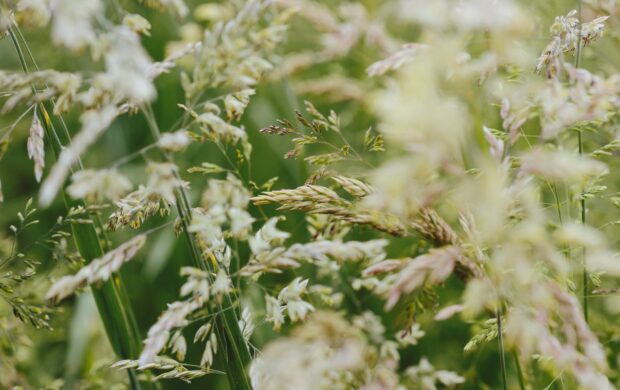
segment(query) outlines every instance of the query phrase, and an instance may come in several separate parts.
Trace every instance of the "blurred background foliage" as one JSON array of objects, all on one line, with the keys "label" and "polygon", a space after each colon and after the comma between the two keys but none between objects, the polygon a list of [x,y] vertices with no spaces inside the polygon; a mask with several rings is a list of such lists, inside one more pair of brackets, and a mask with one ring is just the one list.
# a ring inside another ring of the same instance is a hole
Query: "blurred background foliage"
[{"label": "blurred background foliage", "polygon": [[[274,188],[291,188],[302,185],[312,170],[301,160],[282,158],[291,145],[285,137],[263,135],[258,131],[283,117],[294,123],[294,111],[302,110],[304,100],[311,100],[321,112],[336,111],[340,116],[344,133],[352,144],[361,144],[366,130],[375,123],[364,102],[364,95],[380,82],[366,76],[366,67],[385,56],[376,46],[361,39],[345,54],[283,77],[271,77],[261,83],[242,120],[253,146],[250,167],[250,179],[259,185],[277,176]],[[107,342],[91,294],[84,291],[51,311],[50,318],[51,330],[22,327],[12,318],[10,306],[0,299],[0,330],[21,329],[0,336],[0,387],[53,388],[61,386],[65,379],[77,380],[83,388],[124,388],[125,374],[108,368],[115,360]],[[168,228],[155,233],[136,259],[123,267],[122,272],[143,335],[169,302],[177,298],[181,280],[178,269],[187,263],[187,249],[183,240],[176,240]],[[460,319],[454,318],[429,329],[418,345],[410,347],[400,363],[406,366],[417,362],[421,356],[428,356],[435,367],[455,370],[467,378],[467,389],[499,388],[497,349],[495,342],[485,344],[471,353],[461,353],[478,325],[465,326]],[[0,172],[4,201],[0,206],[0,249],[6,253],[12,245],[11,225],[19,225],[18,214],[38,189],[26,151],[26,142],[30,120],[26,116],[12,134],[9,146],[1,161]],[[105,167],[153,142],[143,117],[136,115],[118,119],[82,160],[86,167]],[[144,46],[155,60],[163,59],[168,44],[195,34],[212,23],[196,14],[193,21],[180,25],[173,16],[148,8],[136,1],[118,0],[127,11],[144,15],[153,25],[151,36],[143,39]],[[73,266],[61,257],[55,258],[42,239],[60,216],[67,214],[59,198],[49,209],[36,211],[33,217],[41,222],[26,229],[17,241],[20,248],[37,241],[25,250],[27,257],[41,261],[38,272],[44,279],[64,273]],[[41,69],[74,70],[92,70],[100,67],[87,56],[77,56],[50,44],[50,31],[23,29],[25,37]],[[183,101],[183,92],[178,82],[179,69],[157,79],[158,97],[153,107],[161,129],[171,128],[183,111],[176,105]],[[525,2],[537,27],[532,44],[541,50],[548,41],[547,29],[555,17],[575,7],[574,1],[562,0],[536,1]],[[283,59],[292,53],[320,51],[321,37],[304,18],[292,18],[288,42],[277,51]],[[606,39],[586,53],[585,66],[591,69],[616,69],[620,59],[617,47],[618,20],[612,17]],[[386,24],[388,31],[403,41],[415,42],[419,31],[381,16],[387,0],[354,1],[366,10],[368,18]],[[227,166],[226,158],[235,158],[231,150],[226,157],[215,146],[195,143],[177,161],[182,171],[206,161]],[[351,80],[349,96],[335,96],[329,92],[307,93],[308,85],[331,77]],[[301,213],[287,213],[281,229],[292,233],[291,242],[306,242],[310,239]],[[178,381],[162,382],[162,388],[227,388],[225,376],[214,374],[187,384]],[[19,70],[19,62],[10,41],[4,38],[0,43],[0,69]],[[136,158],[120,169],[135,183],[141,183],[148,152],[144,159]],[[197,203],[207,178],[198,174],[185,174],[184,178],[191,182],[192,202]],[[268,324],[259,324],[251,341],[259,348],[275,336]],[[453,277],[440,292],[443,303],[459,296],[463,284]],[[26,295],[40,303],[49,284],[40,282],[24,285]],[[496,107],[488,107],[477,121],[500,128]],[[418,240],[400,240],[389,249],[396,253],[421,245]],[[153,218],[140,228],[145,231],[173,219],[175,215]],[[115,246],[125,241],[135,232],[120,231],[108,234]],[[360,299],[380,313],[384,306],[378,299],[361,293]],[[10,126],[22,112],[0,115],[0,129]],[[395,331],[400,321],[387,311],[383,317],[385,326]],[[70,113],[64,117],[72,133],[79,127],[77,113]],[[262,292],[257,289],[247,295],[257,307],[263,305]],[[362,228],[354,228],[350,239],[367,239],[370,233]],[[291,275],[266,276],[272,285],[289,280]],[[335,11],[345,2],[324,0],[319,2]],[[608,347],[620,350],[617,330],[608,330],[615,335]],[[420,313],[416,320],[423,324],[432,317],[433,313]],[[188,361],[196,360],[201,351],[190,347]],[[617,224],[610,224],[609,236],[617,237]],[[3,361],[8,358],[16,362],[15,372]],[[599,210],[593,205],[594,213],[608,213],[609,204]],[[353,302],[344,300],[354,315],[357,310]],[[207,2],[191,1],[192,8]],[[216,90],[207,92],[207,97],[220,94]],[[111,209],[104,209],[101,214],[106,218]],[[241,248],[242,258],[247,249]],[[364,169],[353,166],[349,170]]]}]

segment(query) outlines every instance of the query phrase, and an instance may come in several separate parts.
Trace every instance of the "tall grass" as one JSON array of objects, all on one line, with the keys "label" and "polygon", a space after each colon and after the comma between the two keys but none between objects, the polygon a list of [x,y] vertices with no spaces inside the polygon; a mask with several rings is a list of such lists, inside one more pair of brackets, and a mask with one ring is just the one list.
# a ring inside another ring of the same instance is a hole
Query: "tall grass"
[{"label": "tall grass", "polygon": [[[98,286],[93,286],[92,291],[99,313],[111,346],[118,358],[128,359],[137,358],[141,349],[141,337],[133,311],[121,275],[115,274],[107,281]],[[81,256],[87,263],[102,256],[108,248],[103,226],[98,216],[91,216],[92,224],[80,224],[72,223],[71,228],[73,237],[77,248]],[[44,103],[38,103],[36,112],[43,126],[55,157],[59,155],[63,146],[70,143],[70,136],[67,130],[63,134],[57,130],[50,117]],[[17,26],[12,26],[9,30],[11,40],[19,59],[23,72],[28,73],[29,69],[22,45],[27,48],[27,44]],[[128,371],[131,389],[156,389],[156,385],[149,381],[140,382],[136,370],[132,369]],[[73,207],[86,207],[86,203],[82,200],[73,200],[63,192],[63,198],[67,211]],[[31,57],[32,66],[36,68],[35,59]],[[36,94],[36,86],[32,85],[33,93]]]},{"label": "tall grass", "polygon": [[[247,367],[251,360],[249,349],[239,326],[238,303],[234,303],[230,295],[226,294],[217,307],[219,313],[216,317],[215,324],[219,345],[224,346],[226,350],[222,360],[225,366],[225,370],[231,390],[251,390],[252,386],[247,371]],[[213,269],[210,261],[204,259],[193,235],[189,230],[192,218],[191,208],[188,196],[183,187],[179,186],[175,194],[177,210],[183,227],[183,234],[191,255],[191,265],[200,269],[209,271],[210,283],[213,283]],[[161,134],[153,111],[150,105],[145,105],[142,110],[154,140],[159,141]],[[162,158],[168,162],[172,162],[172,157],[162,151]],[[177,170],[175,176],[180,180]]]}]

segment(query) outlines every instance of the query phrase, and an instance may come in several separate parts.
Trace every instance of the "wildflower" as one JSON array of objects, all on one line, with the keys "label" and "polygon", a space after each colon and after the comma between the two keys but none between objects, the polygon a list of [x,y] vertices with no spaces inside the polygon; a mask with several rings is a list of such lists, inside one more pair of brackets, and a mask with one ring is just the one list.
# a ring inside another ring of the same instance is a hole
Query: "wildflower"
[{"label": "wildflower", "polygon": [[427,359],[424,356],[420,361],[417,366],[413,366],[406,369],[406,375],[418,386],[424,386],[425,388],[434,389],[436,388],[435,383],[440,383],[445,386],[454,386],[463,383],[465,379],[453,372],[441,370],[436,371]]},{"label": "wildflower", "polygon": [[453,305],[446,307],[442,309],[435,315],[434,320],[439,321],[441,321],[446,320],[450,318],[455,314],[462,311],[464,309],[463,305],[457,304],[458,305]]}]

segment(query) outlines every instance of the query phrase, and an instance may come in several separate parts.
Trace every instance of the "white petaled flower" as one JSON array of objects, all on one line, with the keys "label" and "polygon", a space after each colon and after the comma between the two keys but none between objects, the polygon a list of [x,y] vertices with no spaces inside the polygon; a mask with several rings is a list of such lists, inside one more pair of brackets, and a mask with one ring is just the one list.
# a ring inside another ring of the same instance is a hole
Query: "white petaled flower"
[{"label": "white petaled flower", "polygon": [[72,182],[67,188],[67,192],[73,199],[85,199],[90,202],[99,203],[106,199],[112,201],[117,201],[132,189],[132,183],[123,175],[114,169],[105,169],[101,170],[84,170],[76,172],[71,178]]}]

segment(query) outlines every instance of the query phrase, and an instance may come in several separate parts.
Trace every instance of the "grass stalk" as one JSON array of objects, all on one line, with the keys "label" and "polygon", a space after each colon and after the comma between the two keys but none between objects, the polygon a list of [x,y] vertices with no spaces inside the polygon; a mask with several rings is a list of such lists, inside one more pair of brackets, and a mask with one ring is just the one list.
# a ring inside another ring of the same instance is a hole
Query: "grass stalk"
[{"label": "grass stalk", "polygon": [[[226,373],[230,388],[234,390],[251,390],[252,386],[246,369],[251,360],[249,349],[238,323],[238,314],[236,310],[230,310],[235,304],[230,295],[226,294],[221,302],[217,303],[217,311],[222,314],[215,316],[215,324],[219,345],[224,346],[223,350],[224,354],[222,361],[226,367]],[[213,267],[210,262],[204,259],[194,237],[188,230],[192,220],[191,207],[187,193],[182,187],[178,187],[175,192],[176,206],[183,228],[183,234],[189,249],[193,266],[207,271],[213,280]],[[142,110],[155,142],[160,139],[160,131],[151,106],[145,105]],[[172,156],[162,151],[161,154],[163,159],[168,162],[172,162]],[[176,178],[181,180],[179,174],[175,171]]]},{"label": "grass stalk", "polygon": [[[118,357],[125,359],[136,359],[141,349],[141,336],[122,280],[119,274],[113,274],[109,280],[97,286],[92,286],[92,292],[107,335],[113,350]],[[76,246],[81,256],[87,263],[103,255],[107,246],[107,239],[97,233],[96,227],[99,227],[102,233],[102,223],[98,217],[91,217],[93,224],[71,224],[71,230]],[[63,146],[63,142],[60,138],[59,134],[51,120],[43,103],[38,103],[36,111],[51,146],[54,156],[58,158]],[[23,72],[29,73],[27,62],[15,31],[18,27],[12,26],[9,30],[10,37],[18,56]],[[132,389],[156,389],[156,385],[146,382],[139,382],[136,370],[128,370],[130,384]],[[71,200],[63,190],[63,197],[67,210],[73,207],[86,207],[84,200]],[[33,93],[37,93],[35,86],[31,85]],[[71,139],[64,139],[67,144]],[[68,131],[65,138],[69,137]]]},{"label": "grass stalk", "polygon": [[515,366],[520,390],[524,390],[526,389],[525,384],[525,380],[518,353],[517,350],[513,349],[512,354],[515,362]]},{"label": "grass stalk", "polygon": [[[583,260],[583,312],[585,321],[588,322],[588,279],[589,281],[585,246],[582,250]],[[579,68],[581,60],[582,44],[581,34],[582,12],[582,0],[578,0],[577,5],[579,25],[578,38],[575,57],[575,68]],[[586,201],[583,192],[580,201],[581,224],[586,224]],[[578,151],[580,156],[582,155],[584,150],[582,132],[579,128],[577,133],[578,137]]]},{"label": "grass stalk", "polygon": [[498,344],[500,364],[500,368],[503,390],[508,390],[507,382],[507,378],[505,354],[502,331],[502,321],[501,317],[502,311],[501,306],[501,302],[499,302],[499,305],[496,311],[496,315],[498,338]]}]

